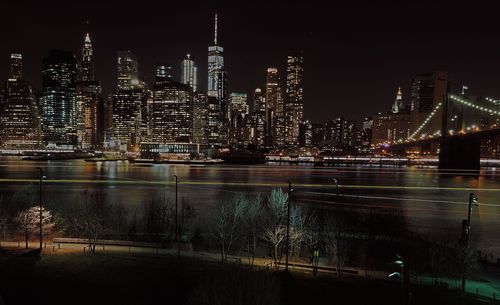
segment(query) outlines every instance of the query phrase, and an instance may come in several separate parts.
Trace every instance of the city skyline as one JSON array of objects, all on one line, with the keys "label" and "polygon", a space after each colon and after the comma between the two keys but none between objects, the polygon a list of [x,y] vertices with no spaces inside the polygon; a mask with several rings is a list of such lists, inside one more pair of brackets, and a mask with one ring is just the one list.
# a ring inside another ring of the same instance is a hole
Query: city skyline
[{"label": "city skyline", "polygon": [[[494,71],[500,64],[494,61],[498,49],[493,41],[487,40],[489,32],[478,35],[468,35],[492,21],[485,17],[480,24],[470,23],[470,29],[460,23],[463,13],[457,8],[445,3],[430,5],[426,3],[386,7],[368,6],[357,10],[353,7],[341,7],[330,18],[312,9],[316,4],[292,4],[285,8],[271,3],[269,11],[260,13],[263,18],[251,18],[256,9],[247,4],[238,10],[232,5],[208,7],[202,3],[191,11],[196,22],[184,28],[179,21],[187,14],[178,7],[173,7],[172,23],[163,27],[153,20],[144,21],[134,26],[125,22],[119,27],[112,22],[106,27],[101,26],[114,7],[112,2],[85,12],[71,12],[64,16],[58,14],[57,2],[46,7],[35,4],[23,8],[33,22],[39,21],[41,28],[22,31],[26,25],[20,24],[7,33],[0,59],[0,77],[8,77],[8,62],[11,51],[16,50],[23,55],[25,76],[37,88],[41,88],[40,70],[41,60],[53,47],[80,53],[81,41],[86,32],[90,32],[94,49],[95,79],[101,80],[104,94],[112,93],[117,68],[110,64],[119,50],[130,50],[136,54],[140,63],[139,73],[150,84],[154,76],[154,68],[157,62],[166,62],[174,68],[174,78],[180,80],[180,63],[186,53],[192,54],[199,67],[200,89],[206,90],[206,47],[213,38],[213,13],[219,12],[219,41],[224,46],[226,67],[230,74],[229,91],[245,92],[250,96],[256,88],[265,85],[265,69],[275,65],[280,71],[285,68],[284,56],[295,49],[304,50],[306,75],[304,79],[305,103],[305,118],[317,122],[340,116],[359,119],[372,113],[390,109],[395,88],[402,86],[403,99],[407,98],[412,78],[416,75],[437,70],[449,70],[452,90],[457,90],[465,83],[473,94],[499,96]],[[453,45],[463,37],[481,44],[480,52],[471,47],[460,47]],[[269,18],[281,11],[296,18],[294,24],[283,24],[284,17]],[[135,12],[139,13],[147,8],[136,6],[137,10],[117,10],[125,20]],[[356,22],[348,22],[339,12],[354,13]],[[34,13],[40,10],[51,18],[38,19]],[[262,20],[268,20],[271,34],[265,32]],[[33,39],[26,39],[24,32],[32,34]],[[469,11],[487,10],[473,6]],[[64,28],[56,27],[61,21],[65,24]],[[369,14],[370,8],[379,18]],[[15,11],[16,4],[7,4]],[[38,31],[43,31],[46,35],[37,35]],[[364,113],[359,113],[359,108],[366,109]],[[325,114],[324,106],[331,111]],[[443,25],[436,28],[432,24]]]}]

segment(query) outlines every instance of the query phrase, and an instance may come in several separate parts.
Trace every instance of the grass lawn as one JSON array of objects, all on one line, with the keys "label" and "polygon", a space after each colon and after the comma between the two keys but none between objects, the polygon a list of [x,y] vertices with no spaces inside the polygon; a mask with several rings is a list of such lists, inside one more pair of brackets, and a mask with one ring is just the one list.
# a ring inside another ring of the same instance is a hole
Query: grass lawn
[{"label": "grass lawn", "polygon": [[[97,254],[93,255],[80,253],[44,254],[41,258],[37,253],[1,261],[0,267],[0,292],[5,304],[161,304],[303,304],[401,304],[400,283],[346,278],[340,281],[332,278],[313,278],[307,275],[256,271],[250,271],[244,267],[184,258],[179,259],[174,257],[118,254]],[[427,287],[412,287],[414,304],[476,304],[473,298],[466,298],[453,291],[437,290]]]}]

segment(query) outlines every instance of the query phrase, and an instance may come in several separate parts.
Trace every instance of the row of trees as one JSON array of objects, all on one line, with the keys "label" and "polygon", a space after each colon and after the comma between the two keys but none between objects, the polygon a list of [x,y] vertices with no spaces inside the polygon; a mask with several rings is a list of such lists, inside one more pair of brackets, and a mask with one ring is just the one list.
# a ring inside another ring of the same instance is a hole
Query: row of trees
[{"label": "row of trees", "polygon": [[[177,241],[194,244],[199,240],[205,240],[204,250],[219,250],[221,262],[226,262],[229,254],[247,257],[249,265],[254,266],[255,258],[262,255],[271,257],[275,267],[279,266],[286,247],[286,237],[288,194],[279,189],[274,189],[266,196],[246,196],[241,192],[221,199],[207,216],[201,218],[187,198],[179,199],[176,223],[175,202],[165,194],[154,195],[135,207],[127,207],[119,202],[112,202],[104,189],[84,190],[73,203],[61,204],[45,203],[47,209],[43,211],[44,232],[71,237],[87,238],[92,253],[99,239],[122,239],[154,242],[168,246]],[[313,208],[292,205],[290,212],[290,234],[289,243],[290,255],[298,259],[312,259],[311,255],[316,249],[334,266],[339,277],[346,263],[369,270],[384,268],[391,260],[394,253],[417,246],[419,255],[413,259],[413,267],[439,276],[446,275],[454,276],[455,267],[466,262],[469,270],[474,270],[472,262],[477,261],[472,250],[467,252],[449,241],[454,239],[449,238],[442,242],[417,243],[409,237],[404,215],[393,210],[358,209],[338,204]],[[24,191],[7,198],[0,198],[0,221],[2,239],[10,232],[24,237],[26,245],[29,238],[38,234],[39,226],[39,208],[34,195]]]}]

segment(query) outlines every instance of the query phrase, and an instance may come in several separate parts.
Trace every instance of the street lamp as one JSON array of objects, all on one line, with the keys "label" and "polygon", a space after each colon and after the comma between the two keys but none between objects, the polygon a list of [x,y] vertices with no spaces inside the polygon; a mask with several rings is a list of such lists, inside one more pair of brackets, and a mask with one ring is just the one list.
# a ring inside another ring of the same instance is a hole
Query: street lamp
[{"label": "street lamp", "polygon": [[291,193],[294,191],[291,181],[288,181],[288,189],[287,208],[287,218],[286,237],[286,258],[285,269],[288,270],[289,256],[289,237],[290,223],[290,219],[291,199]]},{"label": "street lamp", "polygon": [[394,279],[400,278],[402,283],[402,304],[405,305],[409,304],[410,299],[409,282],[409,275],[408,260],[406,260],[401,256],[397,253],[396,258],[396,259],[392,264],[400,268],[401,268],[401,273],[399,272],[394,272],[388,275],[389,278]]},{"label": "street lamp", "polygon": [[43,239],[43,206],[42,202],[43,196],[43,189],[42,187],[43,183],[43,179],[47,178],[43,174],[43,169],[40,167],[38,167],[39,173],[39,222],[39,246],[40,250],[42,249]]},{"label": "street lamp", "polygon": [[339,190],[339,180],[337,178],[333,178],[333,182],[336,186],[336,194],[338,198]]},{"label": "street lamp", "polygon": [[174,175],[175,179],[175,236],[177,244],[178,253],[178,257],[180,257],[180,246],[178,232],[178,176],[176,175]]},{"label": "street lamp", "polygon": [[[468,215],[465,230],[465,251],[467,251],[469,247],[470,236],[471,222],[471,215],[473,206],[478,206],[478,196],[474,193],[470,193],[469,195],[468,210]],[[465,291],[465,287],[466,267],[466,260],[464,256],[464,262],[462,276],[462,291]]]}]

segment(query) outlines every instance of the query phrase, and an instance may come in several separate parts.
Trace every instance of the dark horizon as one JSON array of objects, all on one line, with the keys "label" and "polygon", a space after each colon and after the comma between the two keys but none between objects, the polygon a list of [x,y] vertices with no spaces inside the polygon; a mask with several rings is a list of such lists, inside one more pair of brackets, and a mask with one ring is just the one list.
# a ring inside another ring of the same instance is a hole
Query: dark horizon
[{"label": "dark horizon", "polygon": [[119,50],[130,50],[138,56],[140,76],[151,84],[156,62],[165,62],[173,66],[174,79],[179,79],[181,61],[187,52],[192,54],[199,68],[199,82],[201,90],[206,90],[207,76],[207,48],[213,40],[213,17],[215,12],[219,12],[219,41],[224,48],[226,65],[229,75],[229,92],[247,92],[251,105],[254,88],[264,86],[266,67],[277,66],[283,79],[286,54],[299,50],[304,52],[304,87],[305,119],[320,122],[340,116],[359,120],[374,113],[388,111],[395,97],[397,85],[403,87],[403,98],[407,101],[412,78],[418,74],[440,70],[448,71],[451,91],[458,91],[464,83],[470,88],[469,93],[477,95],[499,97],[500,45],[495,39],[495,17],[491,7],[477,5],[462,7],[444,2],[434,3],[346,5],[330,8],[316,2],[283,4],[272,2],[266,5],[249,1],[236,4],[220,4],[194,3],[190,5],[147,2],[127,4],[127,9],[117,1],[95,4],[89,2],[69,5],[59,1],[29,4],[22,2],[3,4],[3,10],[9,14],[0,23],[4,31],[4,46],[0,54],[0,80],[7,80],[10,52],[16,50],[23,54],[25,77],[37,88],[41,88],[41,62],[51,48],[73,51],[79,60],[85,32],[90,32],[94,50],[96,80],[101,81],[105,94],[112,93],[116,84],[116,55]]}]

